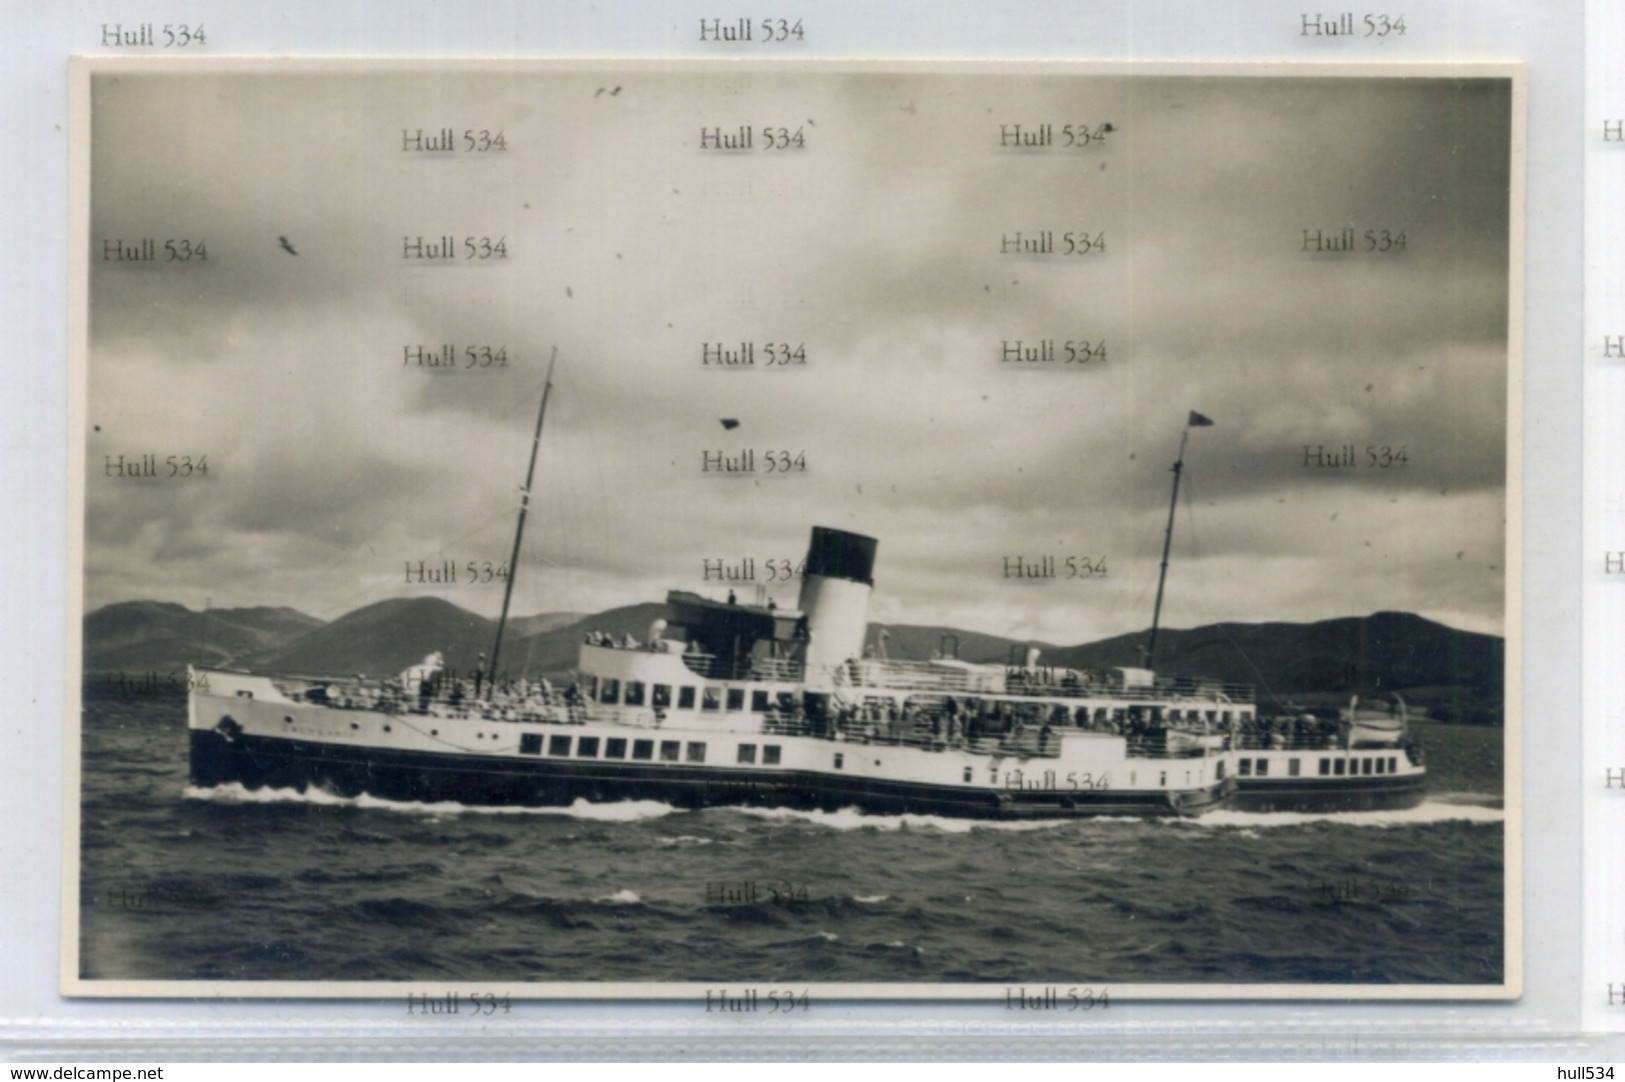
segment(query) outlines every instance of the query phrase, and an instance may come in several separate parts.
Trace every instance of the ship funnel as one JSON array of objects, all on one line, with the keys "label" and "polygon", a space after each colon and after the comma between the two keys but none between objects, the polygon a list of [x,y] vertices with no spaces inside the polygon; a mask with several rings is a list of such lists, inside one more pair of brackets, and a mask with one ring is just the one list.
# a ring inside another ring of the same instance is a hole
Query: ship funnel
[{"label": "ship funnel", "polygon": [[861,655],[866,634],[868,603],[873,583],[872,574],[878,542],[874,538],[827,527],[813,527],[800,591],[799,606],[804,618],[807,641],[805,657],[808,677],[837,667]]}]

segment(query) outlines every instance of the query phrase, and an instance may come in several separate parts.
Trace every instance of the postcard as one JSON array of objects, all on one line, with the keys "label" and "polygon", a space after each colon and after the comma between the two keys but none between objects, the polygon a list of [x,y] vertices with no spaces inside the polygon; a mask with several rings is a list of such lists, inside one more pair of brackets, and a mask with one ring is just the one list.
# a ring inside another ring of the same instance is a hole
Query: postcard
[{"label": "postcard", "polygon": [[[702,999],[708,1012],[795,1014],[830,999],[991,999],[1014,1011],[1072,1015],[1131,999],[1494,999],[1520,994],[1518,643],[1523,81],[1516,65],[1186,65],[899,62],[96,60],[76,64],[68,825],[63,991],[83,996],[407,996],[413,1013],[497,1013],[522,998]],[[796,31],[747,19],[718,34]]]}]

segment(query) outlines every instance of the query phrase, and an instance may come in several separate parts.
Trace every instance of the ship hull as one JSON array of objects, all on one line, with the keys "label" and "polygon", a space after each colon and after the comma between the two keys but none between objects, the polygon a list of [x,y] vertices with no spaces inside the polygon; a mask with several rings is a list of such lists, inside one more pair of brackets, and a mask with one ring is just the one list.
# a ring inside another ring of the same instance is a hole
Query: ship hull
[{"label": "ship hull", "polygon": [[191,733],[191,784],[202,789],[235,783],[249,789],[320,790],[343,798],[367,795],[391,801],[431,803],[452,802],[472,806],[568,806],[578,801],[657,800],[685,808],[716,806],[764,806],[831,811],[850,807],[877,814],[921,814],[984,819],[1040,819],[1103,816],[1195,816],[1225,805],[1236,787],[1233,778],[1197,790],[1127,790],[977,789],[870,777],[837,776],[811,771],[746,771],[681,764],[615,764],[434,753],[193,729]]},{"label": "ship hull", "polygon": [[1385,777],[1328,778],[1239,779],[1232,803],[1233,809],[1251,812],[1284,812],[1325,813],[1406,809],[1420,805],[1426,796],[1426,774]]}]

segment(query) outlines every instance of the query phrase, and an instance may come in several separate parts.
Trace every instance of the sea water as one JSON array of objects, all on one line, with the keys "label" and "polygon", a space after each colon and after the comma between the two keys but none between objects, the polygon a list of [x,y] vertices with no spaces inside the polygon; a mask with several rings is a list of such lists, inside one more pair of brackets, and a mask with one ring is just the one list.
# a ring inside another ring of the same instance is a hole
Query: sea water
[{"label": "sea water", "polygon": [[604,981],[1220,983],[1497,983],[1504,973],[1501,731],[1428,726],[1419,731],[1434,765],[1428,801],[1407,811],[1322,815],[1220,811],[1195,820],[1106,819],[995,823],[934,817],[719,808],[688,812],[654,800],[548,809],[482,808],[187,785],[185,702],[179,696],[87,700],[82,731],[81,976],[92,979],[288,981],[439,979],[458,982]]}]

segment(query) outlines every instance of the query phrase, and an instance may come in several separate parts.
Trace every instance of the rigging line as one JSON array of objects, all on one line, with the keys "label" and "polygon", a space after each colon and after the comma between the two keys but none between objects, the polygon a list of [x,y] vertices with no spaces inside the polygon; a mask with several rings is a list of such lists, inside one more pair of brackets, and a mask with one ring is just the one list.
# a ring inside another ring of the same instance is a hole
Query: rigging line
[{"label": "rigging line", "polygon": [[[1253,673],[1260,687],[1278,704],[1284,705],[1282,698],[1275,692],[1262,672],[1243,648],[1229,629],[1233,621],[1220,621],[1217,626],[1224,628],[1223,635],[1235,652],[1246,664]],[[1187,498],[1186,521],[1193,561],[1200,550],[1195,519],[1195,500],[1194,486],[1187,476],[1185,493]],[[1204,615],[1212,622],[1212,611],[1203,606]]]}]

